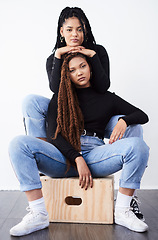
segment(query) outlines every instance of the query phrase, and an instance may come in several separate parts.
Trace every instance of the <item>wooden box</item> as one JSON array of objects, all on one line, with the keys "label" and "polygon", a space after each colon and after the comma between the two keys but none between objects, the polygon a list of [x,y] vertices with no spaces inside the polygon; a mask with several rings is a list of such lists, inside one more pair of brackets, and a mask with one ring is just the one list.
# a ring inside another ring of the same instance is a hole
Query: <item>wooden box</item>
[{"label": "wooden box", "polygon": [[49,218],[50,222],[67,222],[90,223],[109,224],[113,224],[114,199],[114,188],[113,184],[114,184],[113,176],[109,176],[105,178],[93,178],[93,188],[84,189],[79,186],[79,178],[52,178],[45,176],[41,177],[42,185],[42,190],[45,201],[46,207],[49,214]]}]

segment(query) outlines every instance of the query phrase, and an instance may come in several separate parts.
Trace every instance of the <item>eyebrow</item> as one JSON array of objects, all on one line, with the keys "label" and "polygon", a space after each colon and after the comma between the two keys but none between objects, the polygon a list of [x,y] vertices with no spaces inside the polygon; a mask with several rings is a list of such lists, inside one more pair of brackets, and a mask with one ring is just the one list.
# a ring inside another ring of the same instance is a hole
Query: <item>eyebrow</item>
[{"label": "eyebrow", "polygon": [[[71,26],[66,26],[66,28],[74,28]],[[81,24],[80,26],[76,27],[78,28],[82,28]]]},{"label": "eyebrow", "polygon": [[[85,63],[87,62],[85,61],[82,62],[78,65],[80,66]],[[74,69],[76,67],[71,67],[68,69]]]}]

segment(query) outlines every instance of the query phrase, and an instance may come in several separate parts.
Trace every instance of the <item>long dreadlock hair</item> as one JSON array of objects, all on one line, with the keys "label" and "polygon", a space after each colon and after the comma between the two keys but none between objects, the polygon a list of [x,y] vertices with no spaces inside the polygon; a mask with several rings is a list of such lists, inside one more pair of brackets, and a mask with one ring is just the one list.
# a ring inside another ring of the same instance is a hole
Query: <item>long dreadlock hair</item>
[{"label": "long dreadlock hair", "polygon": [[78,56],[84,58],[90,66],[89,62],[85,55],[84,55],[80,53],[75,53],[67,55],[66,55],[63,62],[61,72],[61,80],[59,88],[58,97],[58,109],[57,122],[57,126],[54,138],[55,139],[59,133],[69,142],[70,142],[73,147],[79,152],[81,151],[80,137],[82,132],[83,132],[84,126],[84,120],[82,112],[80,108],[77,96],[74,85],[70,79],[69,67],[69,63],[71,59]]},{"label": "long dreadlock hair", "polygon": [[[90,24],[85,14],[81,8],[75,7],[67,7],[62,10],[58,20],[57,34],[57,38],[55,46],[53,50],[53,52],[58,48],[66,46],[66,43],[64,39],[62,43],[60,39],[61,38],[60,29],[63,25],[65,21],[69,18],[73,17],[77,17],[79,20],[81,24],[82,29],[84,36],[84,40],[82,44],[85,48],[87,48],[95,50],[96,43],[93,35],[92,32]],[[84,29],[84,25],[86,27]],[[86,31],[85,33],[85,29],[86,28]]]}]

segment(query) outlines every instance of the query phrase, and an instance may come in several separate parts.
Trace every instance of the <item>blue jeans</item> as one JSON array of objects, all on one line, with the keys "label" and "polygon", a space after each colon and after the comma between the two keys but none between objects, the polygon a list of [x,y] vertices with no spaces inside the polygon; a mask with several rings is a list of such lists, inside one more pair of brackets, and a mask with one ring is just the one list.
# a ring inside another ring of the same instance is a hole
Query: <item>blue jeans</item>
[{"label": "blue jeans", "polygon": [[[24,99],[22,109],[24,120],[25,127],[27,135],[36,137],[45,138],[46,138],[46,123],[47,111],[50,100],[50,99],[37,95],[29,95]],[[123,138],[132,137],[136,137],[143,138],[143,130],[141,125],[130,125],[132,126],[128,126],[124,135]],[[110,120],[106,127],[105,132],[105,138],[110,138],[110,136],[117,122],[120,115],[118,116],[113,116]]]},{"label": "blue jeans", "polygon": [[[119,140],[111,144],[105,144],[102,140],[97,137],[85,136],[81,136],[81,146],[82,154],[90,170],[93,177],[104,177],[114,173],[122,169],[119,186],[124,188],[139,189],[141,179],[146,168],[149,154],[149,149],[143,139],[136,137],[127,138]],[[39,171],[50,177],[68,177],[79,176],[77,171],[72,165],[67,173],[67,167],[66,160],[62,153],[53,145],[37,138],[29,136],[18,136],[11,141],[9,148],[9,153],[12,165],[20,184],[21,191],[27,191],[35,189],[39,189],[42,187],[39,174]]]},{"label": "blue jeans", "polygon": [[[21,191],[27,191],[40,188],[42,187],[39,174],[39,171],[50,177],[68,177],[79,176],[77,171],[72,165],[67,173],[67,167],[66,160],[62,153],[52,144],[36,138],[34,137],[46,137],[45,130],[45,121],[47,113],[47,108],[50,100],[41,96],[31,95],[25,99],[23,106],[23,112],[28,133],[28,136],[19,136],[12,140],[9,147],[9,152],[11,161],[16,175],[20,183]],[[97,137],[81,136],[81,146],[82,154],[90,170],[93,177],[104,177],[114,173],[122,169],[119,186],[124,188],[139,189],[141,179],[146,168],[149,154],[149,148],[143,140],[142,128],[138,125],[128,128],[127,128],[124,138],[112,144],[105,144],[102,140]],[[114,116],[109,122],[105,131],[105,136],[109,137],[116,123],[119,116]],[[27,106],[31,99],[31,105]]]}]

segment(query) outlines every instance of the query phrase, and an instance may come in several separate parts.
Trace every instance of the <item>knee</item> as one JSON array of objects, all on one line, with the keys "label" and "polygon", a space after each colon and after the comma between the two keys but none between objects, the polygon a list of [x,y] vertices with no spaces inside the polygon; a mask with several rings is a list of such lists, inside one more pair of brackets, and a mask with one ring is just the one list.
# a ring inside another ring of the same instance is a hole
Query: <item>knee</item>
[{"label": "knee", "polygon": [[22,145],[24,145],[25,139],[27,136],[18,136],[14,138],[12,138],[14,139],[10,142],[8,150],[9,152],[10,157],[12,158],[12,156],[16,155],[20,150],[21,148],[22,150]]},{"label": "knee", "polygon": [[128,127],[125,133],[124,138],[133,137],[138,137],[143,139],[143,127],[139,124],[135,125],[132,125]]},{"label": "knee", "polygon": [[136,137],[137,137],[143,138],[143,127],[139,124],[133,126]]},{"label": "knee", "polygon": [[24,98],[24,99],[22,103],[22,109],[23,115],[24,117],[31,114],[29,113],[36,108],[37,102],[37,101],[39,97],[38,95],[30,94],[28,95]]},{"label": "knee", "polygon": [[139,160],[139,164],[144,164],[146,167],[147,165],[149,154],[149,148],[145,142],[144,141],[144,140],[138,137],[131,138],[132,141],[131,146],[132,146],[131,148],[133,152],[133,155],[134,153],[137,157],[138,158],[135,158]]}]

